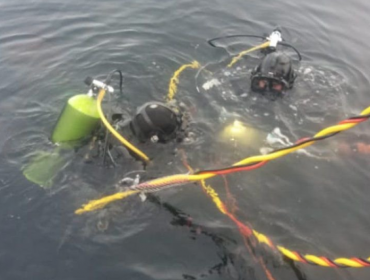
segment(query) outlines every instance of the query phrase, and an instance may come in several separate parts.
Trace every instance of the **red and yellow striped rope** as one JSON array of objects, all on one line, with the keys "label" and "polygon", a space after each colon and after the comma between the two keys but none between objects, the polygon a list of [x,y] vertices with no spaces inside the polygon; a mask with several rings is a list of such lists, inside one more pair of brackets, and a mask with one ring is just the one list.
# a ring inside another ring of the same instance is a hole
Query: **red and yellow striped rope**
[{"label": "red and yellow striped rope", "polygon": [[354,257],[350,258],[342,257],[333,259],[327,257],[319,256],[308,254],[302,254],[296,251],[291,250],[279,245],[275,245],[270,238],[263,234],[253,229],[247,225],[243,223],[230,211],[220,198],[218,194],[210,185],[206,185],[204,180],[202,180],[201,183],[202,188],[211,199],[221,213],[228,216],[237,226],[242,235],[249,238],[253,235],[259,243],[265,245],[272,250],[280,252],[282,255],[294,261],[303,263],[310,264],[327,267],[331,267],[340,268],[344,267],[361,268],[370,266],[370,257],[366,259],[362,258]]},{"label": "red and yellow striped rope", "polygon": [[[370,106],[361,112],[360,116],[344,120],[333,126],[328,127],[315,134],[313,138],[305,138],[298,141],[295,145],[274,151],[265,155],[258,155],[246,158],[234,164],[230,167],[218,170],[206,171],[201,171],[196,174],[178,174],[155,179],[150,181],[144,182],[135,186],[133,190],[140,192],[152,192],[161,190],[167,188],[208,179],[214,176],[255,169],[264,165],[269,161],[273,160],[291,153],[297,150],[308,147],[317,141],[332,136],[337,133],[347,130],[370,118]],[[121,192],[96,200],[91,201],[79,209],[75,212],[79,214],[101,208],[110,203],[127,197],[128,196]],[[89,206],[94,204],[94,207]]]},{"label": "red and yellow striped rope", "polygon": [[281,157],[312,145],[317,141],[332,136],[337,133],[347,130],[370,118],[370,106],[361,112],[360,116],[344,120],[333,126],[328,127],[315,134],[313,138],[304,138],[300,140],[295,144],[289,147],[277,150],[265,155],[258,155],[246,158],[232,165],[232,167],[216,170],[200,171],[195,174],[180,174],[168,176],[156,179],[138,185],[134,188],[141,191],[150,191],[151,188],[159,190],[164,187],[194,182],[208,179],[217,175],[221,175],[241,171],[245,171],[255,169],[260,167],[267,163],[267,162]]},{"label": "red and yellow striped rope", "polygon": [[[370,257],[366,259],[354,257],[350,258],[343,257],[334,259],[326,257],[307,254],[302,254],[296,251],[291,250],[279,245],[275,245],[267,236],[249,227],[237,219],[227,208],[217,193],[212,187],[205,184],[205,179],[210,178],[220,174],[214,173],[209,173],[205,172],[198,175],[180,174],[157,179],[139,184],[136,189],[118,193],[97,200],[91,201],[80,209],[76,210],[75,214],[80,214],[101,208],[113,201],[122,199],[131,195],[147,191],[157,191],[170,186],[192,182],[200,181],[204,190],[211,199],[221,213],[228,216],[238,227],[240,232],[246,237],[254,236],[259,243],[279,252],[286,257],[294,261],[328,267],[347,267],[360,268],[370,266]],[[358,124],[366,120],[370,117],[370,107],[367,107],[358,117],[354,117],[340,122],[336,125],[324,129],[318,133],[311,139],[304,139],[299,141],[295,145],[273,152],[269,154],[250,157],[238,162],[234,166],[238,167],[239,165],[259,162],[261,166],[268,161],[285,155],[294,151],[311,145],[321,137],[320,140],[342,131],[349,129]]]}]

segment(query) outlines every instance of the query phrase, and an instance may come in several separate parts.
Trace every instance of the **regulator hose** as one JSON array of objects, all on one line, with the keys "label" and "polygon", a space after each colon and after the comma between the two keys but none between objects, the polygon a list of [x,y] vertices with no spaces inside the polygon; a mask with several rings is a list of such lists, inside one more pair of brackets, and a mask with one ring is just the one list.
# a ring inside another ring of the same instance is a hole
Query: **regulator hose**
[{"label": "regulator hose", "polygon": [[252,38],[257,38],[265,40],[266,38],[262,36],[254,35],[236,34],[238,35],[230,35],[219,37],[214,38],[207,41],[209,45],[211,45],[213,47],[219,47],[213,43],[215,41],[224,39],[233,38],[243,37]]},{"label": "regulator hose", "polygon": [[100,117],[103,123],[110,132],[128,149],[134,153],[147,163],[150,160],[148,156],[140,150],[133,145],[127,140],[118,132],[116,131],[105,117],[101,106],[102,101],[106,93],[106,89],[100,89],[97,99],[97,109]]}]

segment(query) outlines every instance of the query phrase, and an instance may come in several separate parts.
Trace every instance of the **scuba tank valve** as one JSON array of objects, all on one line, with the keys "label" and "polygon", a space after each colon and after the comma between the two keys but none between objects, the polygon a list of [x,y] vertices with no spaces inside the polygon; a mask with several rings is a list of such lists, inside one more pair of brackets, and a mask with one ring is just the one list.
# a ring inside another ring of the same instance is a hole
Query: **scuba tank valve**
[{"label": "scuba tank valve", "polygon": [[266,38],[269,42],[270,43],[269,47],[275,49],[277,48],[278,43],[282,42],[282,36],[280,31],[276,29],[270,34],[270,36]]}]

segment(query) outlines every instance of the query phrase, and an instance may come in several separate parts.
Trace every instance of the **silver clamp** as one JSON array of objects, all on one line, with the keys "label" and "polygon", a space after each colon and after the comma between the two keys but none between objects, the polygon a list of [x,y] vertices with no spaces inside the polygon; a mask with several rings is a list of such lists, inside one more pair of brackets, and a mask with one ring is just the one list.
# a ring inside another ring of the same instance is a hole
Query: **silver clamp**
[{"label": "silver clamp", "polygon": [[282,42],[282,39],[281,32],[277,30],[276,30],[272,32],[269,37],[266,38],[270,43],[269,47],[276,48],[278,43]]},{"label": "silver clamp", "polygon": [[114,88],[110,86],[105,84],[105,83],[98,80],[93,79],[95,80],[92,81],[92,85],[93,85],[99,88],[104,89],[111,93],[115,92],[114,91]]},{"label": "silver clamp", "polygon": [[[85,80],[85,84],[91,87],[87,94],[92,97],[93,96],[96,94],[96,89],[104,89],[109,92],[112,93],[114,92],[114,88],[108,85],[101,81],[90,78],[92,77],[87,77]],[[95,89],[95,93],[94,91]]]}]

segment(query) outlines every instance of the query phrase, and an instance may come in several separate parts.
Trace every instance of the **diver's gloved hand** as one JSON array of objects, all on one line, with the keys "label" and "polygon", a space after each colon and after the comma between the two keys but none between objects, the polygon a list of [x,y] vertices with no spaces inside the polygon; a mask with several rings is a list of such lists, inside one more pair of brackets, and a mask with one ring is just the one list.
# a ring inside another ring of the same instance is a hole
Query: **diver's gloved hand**
[{"label": "diver's gloved hand", "polygon": [[281,132],[280,128],[276,127],[272,132],[267,135],[266,141],[269,145],[274,146],[276,146],[276,144],[280,144],[281,146],[279,147],[285,147],[293,144],[289,139],[288,137],[281,133]]},{"label": "diver's gloved hand", "polygon": [[[263,154],[267,154],[271,152],[276,148],[277,149],[286,147],[294,145],[294,143],[290,141],[290,139],[285,135],[281,132],[280,128],[276,127],[272,132],[268,134],[266,138],[266,143],[271,146],[269,147],[261,147],[260,149],[260,153]],[[323,157],[315,155],[309,152],[304,149],[301,149],[294,152],[298,154],[303,154],[309,157],[321,159],[323,159]]]},{"label": "diver's gloved hand", "polygon": [[269,147],[261,147],[260,149],[260,153],[264,155],[265,155],[273,151],[274,149],[272,148],[280,148],[288,146],[292,144],[287,136],[283,135],[281,132],[280,128],[275,128],[272,132],[268,134],[266,138],[266,143],[271,146]]},{"label": "diver's gloved hand", "polygon": [[126,177],[122,179],[117,183],[116,188],[123,190],[128,189],[126,188],[132,189],[137,185],[139,184],[140,180],[140,176],[138,173],[135,178],[127,177]]}]

